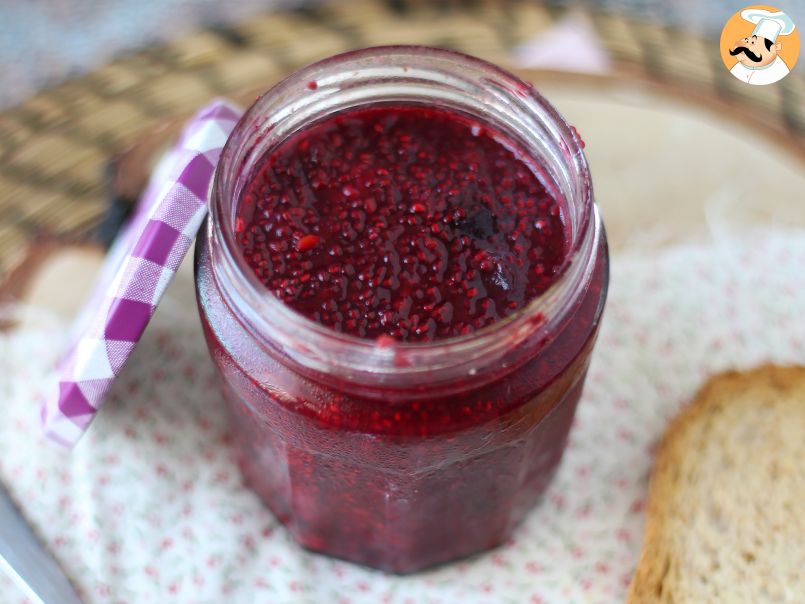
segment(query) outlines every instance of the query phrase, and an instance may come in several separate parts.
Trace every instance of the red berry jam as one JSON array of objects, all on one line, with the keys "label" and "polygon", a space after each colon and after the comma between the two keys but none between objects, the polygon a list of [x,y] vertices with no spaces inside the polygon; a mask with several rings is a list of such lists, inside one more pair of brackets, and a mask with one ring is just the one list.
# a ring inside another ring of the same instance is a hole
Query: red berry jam
[{"label": "red berry jam", "polygon": [[[202,327],[224,387],[238,459],[245,480],[303,547],[392,572],[410,572],[484,551],[506,541],[543,494],[561,460],[582,388],[606,295],[608,268],[606,240],[592,201],[589,175],[577,138],[558,114],[526,84],[489,64],[451,52],[418,46],[360,50],[324,61],[290,77],[258,100],[232,135],[218,166],[209,220],[196,245],[196,284]],[[539,310],[528,304],[540,295]]]},{"label": "red berry jam", "polygon": [[562,203],[551,195],[514,144],[494,129],[455,111],[412,105],[385,105],[340,112],[295,133],[270,152],[253,174],[241,200],[236,232],[246,260],[266,287],[288,305],[313,320],[341,332],[372,339],[384,334],[403,341],[429,341],[471,333],[515,312],[552,285],[566,258],[566,235]]}]

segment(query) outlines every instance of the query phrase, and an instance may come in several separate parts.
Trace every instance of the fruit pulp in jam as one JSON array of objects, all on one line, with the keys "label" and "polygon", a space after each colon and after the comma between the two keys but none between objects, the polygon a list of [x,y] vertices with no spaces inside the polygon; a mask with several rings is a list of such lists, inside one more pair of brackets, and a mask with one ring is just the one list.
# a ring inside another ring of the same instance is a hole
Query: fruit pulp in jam
[{"label": "fruit pulp in jam", "polygon": [[286,304],[316,322],[359,337],[374,338],[384,335],[403,341],[432,341],[471,333],[516,312],[550,286],[562,269],[568,248],[562,200],[547,189],[537,171],[511,141],[491,127],[459,113],[433,107],[388,105],[342,111],[297,132],[268,153],[253,173],[241,199],[236,226],[237,239],[249,265],[266,287]]}]

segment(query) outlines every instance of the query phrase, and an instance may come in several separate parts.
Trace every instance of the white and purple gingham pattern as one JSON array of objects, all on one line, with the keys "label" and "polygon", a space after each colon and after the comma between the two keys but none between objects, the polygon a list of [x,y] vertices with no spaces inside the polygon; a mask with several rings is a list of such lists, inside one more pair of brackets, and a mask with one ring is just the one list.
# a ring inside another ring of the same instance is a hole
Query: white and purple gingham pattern
[{"label": "white and purple gingham pattern", "polygon": [[122,230],[106,259],[93,295],[74,325],[70,348],[60,366],[59,392],[45,402],[42,412],[43,430],[49,439],[66,447],[74,445],[87,428],[102,404],[105,396],[146,327],[167,286],[189,249],[207,212],[210,184],[223,146],[241,114],[239,109],[222,100],[216,100],[193,117],[174,146],[161,160],[129,223]]}]

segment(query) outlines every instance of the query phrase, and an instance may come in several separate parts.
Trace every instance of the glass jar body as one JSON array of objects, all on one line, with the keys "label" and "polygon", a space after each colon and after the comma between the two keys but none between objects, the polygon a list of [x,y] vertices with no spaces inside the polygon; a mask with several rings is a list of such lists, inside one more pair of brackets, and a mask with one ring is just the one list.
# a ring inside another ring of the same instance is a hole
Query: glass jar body
[{"label": "glass jar body", "polygon": [[420,383],[405,391],[354,394],[348,382],[339,387],[322,383],[289,367],[279,355],[260,349],[223,301],[213,279],[206,234],[197,243],[197,288],[203,328],[214,361],[220,373],[230,414],[239,463],[246,481],[302,545],[312,550],[389,571],[404,573],[467,556],[503,543],[540,497],[558,467],[581,392],[599,321],[608,274],[606,244],[602,238],[592,281],[583,300],[552,343],[513,372],[475,389],[469,377],[466,388],[450,396],[431,397]]},{"label": "glass jar body", "polygon": [[[593,202],[589,176],[576,135],[560,116],[526,84],[488,64],[454,53],[421,48],[394,47],[353,52],[316,64],[284,81],[255,103],[230,137],[216,172],[210,216],[196,243],[196,282],[201,321],[212,356],[221,376],[243,477],[301,544],[309,549],[394,572],[410,572],[482,551],[504,542],[546,488],[561,459],[582,387],[606,296],[608,261],[605,235]],[[289,310],[257,283],[232,242],[232,225],[239,194],[258,158],[276,141],[313,120],[345,107],[388,101],[440,104],[490,122],[530,150],[536,167],[566,201],[571,247],[568,267],[552,289],[511,318],[467,336],[433,344],[388,346],[331,332]]]}]

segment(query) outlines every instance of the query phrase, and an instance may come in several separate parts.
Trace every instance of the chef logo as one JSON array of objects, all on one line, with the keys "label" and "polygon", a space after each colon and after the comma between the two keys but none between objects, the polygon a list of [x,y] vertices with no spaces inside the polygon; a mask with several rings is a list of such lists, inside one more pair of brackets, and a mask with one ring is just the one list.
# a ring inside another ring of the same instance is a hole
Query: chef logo
[{"label": "chef logo", "polygon": [[754,85],[766,85],[782,80],[793,68],[799,55],[800,39],[796,26],[789,16],[775,8],[763,5],[753,5],[734,14],[727,22],[722,32],[720,46],[722,59],[732,75],[742,81]]}]

